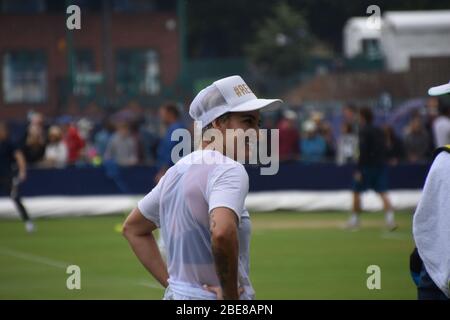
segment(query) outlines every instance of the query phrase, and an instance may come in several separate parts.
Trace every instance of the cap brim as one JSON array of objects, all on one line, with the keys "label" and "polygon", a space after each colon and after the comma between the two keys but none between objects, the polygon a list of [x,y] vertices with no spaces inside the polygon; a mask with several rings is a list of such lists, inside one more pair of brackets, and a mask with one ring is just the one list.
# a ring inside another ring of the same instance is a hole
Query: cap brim
[{"label": "cap brim", "polygon": [[443,85],[432,87],[428,90],[428,94],[431,96],[438,96],[448,94],[450,93],[450,82],[448,83]]},{"label": "cap brim", "polygon": [[243,103],[236,106],[230,109],[230,112],[245,112],[258,110],[264,108],[265,108],[265,111],[271,111],[275,110],[281,106],[283,102],[282,100],[278,99],[255,99]]}]

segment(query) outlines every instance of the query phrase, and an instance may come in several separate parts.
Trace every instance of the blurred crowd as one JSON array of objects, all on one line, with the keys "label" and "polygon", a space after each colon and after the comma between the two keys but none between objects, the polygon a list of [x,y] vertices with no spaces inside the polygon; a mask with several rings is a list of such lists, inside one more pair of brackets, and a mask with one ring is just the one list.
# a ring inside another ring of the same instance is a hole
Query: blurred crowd
[{"label": "blurred crowd", "polygon": [[[171,164],[170,153],[174,143],[170,138],[172,131],[178,128],[190,128],[189,120],[183,108],[173,103],[168,103],[161,106],[158,111],[143,115],[126,109],[96,121],[87,117],[77,118],[70,116],[62,116],[55,119],[46,119],[41,113],[35,112],[30,113],[25,132],[18,140],[29,167],[61,168],[73,165],[97,165],[112,162],[120,166],[147,165],[157,165],[162,175]],[[334,162],[339,164],[354,163],[358,159],[359,106],[348,104],[340,109],[337,119],[330,120],[324,112],[314,111],[306,112],[301,109],[285,109],[278,112],[275,117],[263,118],[263,127],[270,129],[279,128],[279,152],[281,161],[301,161],[306,163],[325,162]],[[396,164],[401,162],[416,163],[429,161],[435,147],[450,143],[450,109],[447,103],[436,99],[429,99],[423,108],[413,108],[407,112],[405,125],[401,127],[395,126],[397,120],[389,122],[385,114],[376,122],[384,134],[385,148],[384,152],[387,164]]]},{"label": "blurred crowd", "polygon": [[[330,117],[329,121],[323,112],[313,111],[307,114],[290,110],[284,110],[279,121],[275,127],[279,129],[280,147],[280,161],[327,162],[336,162],[337,164],[356,163],[359,155],[359,135],[360,125],[359,111],[364,107],[348,104],[342,108],[339,116]],[[381,151],[386,163],[393,165],[400,163],[416,163],[427,162],[431,159],[433,151],[436,147],[450,143],[450,107],[448,101],[442,99],[430,98],[421,106],[409,107],[396,113],[374,112],[378,116],[375,125],[379,127],[383,133],[384,147]],[[404,125],[399,124],[403,121]]]},{"label": "blurred crowd", "polygon": [[40,112],[31,112],[26,126],[15,142],[20,148],[26,159],[28,166],[38,168],[62,168],[68,166],[98,165],[112,163],[122,166],[147,165],[157,165],[161,167],[168,167],[172,164],[170,158],[170,152],[173,143],[170,139],[171,131],[180,127],[184,127],[180,109],[176,104],[168,103],[160,107],[157,113],[153,112],[145,115],[128,110],[123,110],[97,121],[88,117],[75,117],[66,115],[53,119],[47,119]]}]

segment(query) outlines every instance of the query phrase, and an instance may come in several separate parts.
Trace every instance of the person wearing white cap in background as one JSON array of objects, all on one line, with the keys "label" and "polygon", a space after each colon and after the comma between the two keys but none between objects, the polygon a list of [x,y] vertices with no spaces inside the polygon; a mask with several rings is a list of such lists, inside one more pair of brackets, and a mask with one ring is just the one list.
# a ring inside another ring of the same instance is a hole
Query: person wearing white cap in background
[{"label": "person wearing white cap in background", "polygon": [[[164,299],[172,300],[187,299],[253,299],[255,294],[249,278],[249,246],[251,225],[248,212],[245,208],[244,203],[248,190],[248,176],[242,164],[235,161],[237,155],[229,157],[222,151],[227,149],[227,139],[223,139],[223,147],[216,150],[212,147],[213,143],[203,136],[201,148],[180,160],[168,170],[154,189],[141,200],[125,221],[123,232],[137,256],[150,273],[166,288]],[[280,105],[282,100],[258,99],[240,76],[232,76],[217,81],[200,92],[191,103],[189,113],[194,120],[200,121],[204,132],[210,129],[216,129],[225,136],[227,129],[259,129],[259,109],[269,106]],[[152,232],[159,227],[167,249],[167,267],[162,258]],[[250,146],[245,144],[245,156],[250,155]]]},{"label": "person wearing white cap in background", "polygon": [[[450,145],[438,147],[434,154],[434,160],[428,173],[419,203],[414,214],[413,223],[413,234],[416,246],[410,260],[410,270],[418,289],[418,299],[423,300],[449,299],[450,295],[450,184]],[[448,103],[450,96],[450,83],[432,88],[427,92],[433,96],[439,96],[440,107]]]},{"label": "person wearing white cap in background", "polygon": [[446,92],[450,91],[450,83],[430,88],[428,92],[430,96],[438,96],[438,109],[439,115],[433,122],[432,127],[434,138],[436,148],[442,146],[450,143],[450,107],[449,98],[445,99]]}]

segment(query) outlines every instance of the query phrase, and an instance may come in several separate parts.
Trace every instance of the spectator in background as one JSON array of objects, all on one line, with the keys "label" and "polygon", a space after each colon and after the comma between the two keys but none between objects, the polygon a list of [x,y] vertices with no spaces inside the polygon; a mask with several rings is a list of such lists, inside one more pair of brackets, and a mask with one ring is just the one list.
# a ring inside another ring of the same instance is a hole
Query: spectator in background
[{"label": "spectator in background", "polygon": [[336,152],[335,147],[335,141],[333,135],[331,126],[328,122],[322,121],[321,124],[318,134],[324,139],[326,143],[326,147],[325,158],[327,160],[333,161],[335,157]]},{"label": "spectator in background", "polygon": [[104,157],[107,147],[112,136],[114,132],[114,127],[112,122],[110,118],[107,118],[103,120],[101,131],[100,129],[95,135],[94,138],[94,142],[97,154],[102,158]]},{"label": "spectator in background", "polygon": [[427,160],[429,156],[430,144],[430,138],[428,133],[424,127],[422,120],[417,114],[411,120],[406,130],[404,138],[404,146],[407,160],[410,162],[419,162]]},{"label": "spectator in background", "polygon": [[44,134],[45,130],[45,121],[44,117],[41,113],[35,112],[31,112],[29,116],[29,124],[30,128],[32,126],[39,128]]},{"label": "spectator in background", "polygon": [[282,115],[281,119],[278,123],[277,127],[279,130],[279,157],[280,161],[294,161],[299,159],[300,152],[299,147],[299,139],[300,141],[298,130],[296,124],[297,119],[297,115],[294,111],[290,110],[285,110]]},{"label": "spectator in background", "polygon": [[397,165],[404,157],[404,151],[403,144],[400,138],[396,134],[392,126],[384,125],[382,128],[384,134],[385,140],[385,157],[387,162],[391,165]]},{"label": "spectator in background", "polygon": [[171,156],[172,148],[179,142],[175,141],[172,141],[171,138],[173,131],[185,127],[180,118],[180,113],[176,105],[172,103],[166,103],[160,107],[159,112],[160,118],[164,126],[165,131],[162,138],[159,143],[157,151],[157,161],[158,171],[155,177],[155,183],[158,183],[161,178],[170,167],[174,164]]},{"label": "spectator in background", "polygon": [[[346,104],[342,109],[343,124],[347,126],[346,129],[350,129],[351,134],[352,133],[356,133],[357,129],[357,108],[352,104]],[[348,133],[348,130],[344,130],[347,131]]]},{"label": "spectator in background", "polygon": [[436,147],[440,147],[445,145],[450,144],[450,118],[449,120],[450,112],[450,103],[442,98],[438,98],[438,109],[439,115],[434,121],[432,125],[434,138],[434,142]]},{"label": "spectator in background", "polygon": [[325,139],[317,132],[317,126],[315,122],[311,120],[307,120],[303,125],[304,135],[303,139],[301,140],[302,160],[306,162],[317,162],[324,161],[326,156],[327,146]]},{"label": "spectator in background", "polygon": [[107,146],[104,157],[105,157],[105,160],[111,160],[121,166],[130,166],[138,164],[138,148],[137,143],[135,137],[131,134],[129,125],[126,121],[122,121],[117,124],[116,132],[112,136]]},{"label": "spectator in background", "polygon": [[326,148],[325,157],[326,159],[333,160],[335,156],[335,146],[334,139],[331,126],[328,122],[324,120],[324,114],[319,111],[313,111],[311,114],[311,120],[315,123],[316,127],[317,134],[321,136],[325,140],[326,144]]},{"label": "spectator in background", "polygon": [[43,132],[43,128],[35,124],[30,124],[27,130],[27,133],[22,147],[22,151],[24,156],[27,163],[31,165],[35,165],[39,163],[43,159],[45,151],[46,146],[45,137]]},{"label": "spectator in background", "polygon": [[76,126],[74,125],[70,116],[64,116],[59,120],[62,125],[63,139],[67,146],[68,152],[68,164],[75,164],[79,159],[81,155],[83,149],[85,145],[85,141],[81,137]]},{"label": "spectator in background", "polygon": [[352,125],[348,123],[344,122],[341,128],[341,133],[338,140],[337,145],[337,163],[340,165],[348,163],[353,163],[356,161],[357,157],[358,139],[357,135],[353,132]]},{"label": "spectator in background", "polygon": [[67,165],[68,156],[68,152],[66,144],[62,141],[62,130],[57,126],[52,126],[49,128],[48,139],[48,143],[45,150],[45,155],[43,165],[46,167],[51,167],[62,168]]}]

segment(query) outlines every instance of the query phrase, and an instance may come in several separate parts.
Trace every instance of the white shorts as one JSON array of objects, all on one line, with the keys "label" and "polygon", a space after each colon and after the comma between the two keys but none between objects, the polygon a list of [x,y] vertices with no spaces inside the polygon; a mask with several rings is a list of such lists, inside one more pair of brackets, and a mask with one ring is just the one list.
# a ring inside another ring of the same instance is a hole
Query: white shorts
[{"label": "white shorts", "polygon": [[[164,295],[163,300],[217,300],[216,294],[208,291],[202,288],[194,287],[189,284],[185,284],[175,283],[171,282],[165,291]],[[240,300],[253,300],[255,295],[250,295],[245,292],[240,295]]]}]

